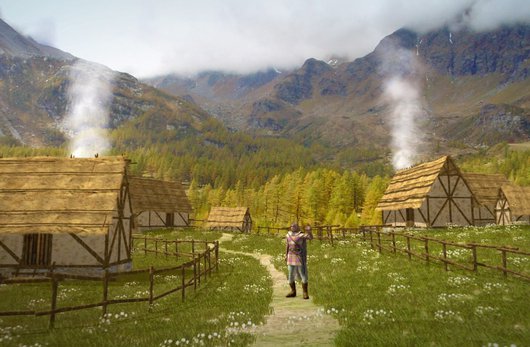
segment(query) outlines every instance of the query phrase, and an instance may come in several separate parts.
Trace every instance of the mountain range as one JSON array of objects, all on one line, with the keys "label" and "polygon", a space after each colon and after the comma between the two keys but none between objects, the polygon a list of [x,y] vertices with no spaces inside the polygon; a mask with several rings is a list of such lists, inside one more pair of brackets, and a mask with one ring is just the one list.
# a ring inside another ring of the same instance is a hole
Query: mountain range
[{"label": "mountain range", "polygon": [[[438,150],[459,152],[490,145],[503,141],[513,142],[528,141],[530,137],[530,25],[517,25],[486,32],[475,32],[465,29],[453,32],[446,28],[424,33],[401,29],[384,38],[370,54],[350,62],[333,60],[326,62],[310,58],[299,68],[286,73],[271,69],[250,75],[237,75],[218,72],[204,72],[192,78],[184,78],[173,74],[145,80],[150,84],[167,92],[190,99],[231,127],[260,134],[292,137],[307,143],[316,141],[339,148],[351,146],[389,148],[392,106],[385,98],[384,91],[390,74],[395,73],[414,81],[419,91],[420,116],[416,120],[426,147],[421,149],[427,153]],[[400,60],[403,53],[406,59],[415,59],[414,66]]]},{"label": "mountain range", "polygon": [[[337,59],[322,61],[310,57],[301,67],[285,72],[273,68],[251,74],[241,75],[209,71],[190,77],[167,75],[140,81],[127,73],[115,73],[109,127],[116,142],[123,148],[132,150],[162,142],[174,143],[194,138],[194,145],[223,147],[221,140],[231,144],[234,156],[242,132],[249,135],[247,148],[256,149],[252,139],[266,139],[270,145],[277,139],[308,150],[313,162],[330,160],[348,163],[387,159],[389,154],[392,106],[384,96],[390,73],[415,82],[419,93],[420,114],[416,124],[424,141],[419,151],[427,156],[440,152],[461,153],[473,151],[500,142],[522,142],[530,140],[530,26],[518,25],[480,33],[463,29],[453,32],[446,28],[422,34],[403,28],[384,38],[370,54],[352,61]],[[21,35],[0,19],[0,144],[23,144],[31,146],[62,146],[68,139],[60,128],[69,107],[68,89],[71,83],[69,73],[78,58],[52,47],[48,47]],[[413,66],[399,59],[397,51],[416,61]]]}]

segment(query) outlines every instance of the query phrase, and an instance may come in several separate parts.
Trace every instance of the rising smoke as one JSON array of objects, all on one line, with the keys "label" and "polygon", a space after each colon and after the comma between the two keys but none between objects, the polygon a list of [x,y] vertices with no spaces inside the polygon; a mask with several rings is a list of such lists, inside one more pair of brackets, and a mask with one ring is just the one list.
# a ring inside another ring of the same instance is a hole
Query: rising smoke
[{"label": "rising smoke", "polygon": [[80,61],[71,67],[70,76],[71,84],[69,90],[69,103],[66,117],[64,118],[63,128],[67,135],[71,137],[70,146],[71,153],[76,157],[92,157],[96,154],[105,154],[111,147],[107,134],[108,120],[109,118],[108,113],[112,97],[112,90],[111,86],[114,78],[114,72],[104,66],[84,61]]},{"label": "rising smoke", "polygon": [[391,127],[391,136],[392,162],[395,169],[401,169],[412,166],[417,160],[418,150],[422,145],[423,139],[422,133],[418,123],[423,114],[423,108],[420,96],[420,88],[417,79],[422,67],[413,52],[399,47],[392,43],[388,43],[379,53],[382,61],[381,70],[385,79],[383,96],[384,100],[390,107],[389,119]]}]

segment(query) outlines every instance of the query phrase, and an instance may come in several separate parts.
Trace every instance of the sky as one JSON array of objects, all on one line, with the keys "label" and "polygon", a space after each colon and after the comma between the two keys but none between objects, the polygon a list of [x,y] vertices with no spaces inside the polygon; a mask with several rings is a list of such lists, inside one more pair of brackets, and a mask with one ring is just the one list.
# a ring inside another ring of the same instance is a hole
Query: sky
[{"label": "sky", "polygon": [[530,0],[289,0],[74,0],[1,0],[0,5],[0,17],[19,32],[32,37],[39,42],[56,47],[81,58],[106,65],[113,69],[143,78],[172,73],[189,76],[201,71],[214,70],[237,73],[249,73],[270,68],[289,69],[302,65],[307,58],[327,59],[334,56],[352,60],[370,53],[383,37],[402,27],[406,27],[425,32],[447,24],[456,32],[464,26],[477,31],[491,30],[503,24],[530,23]]}]

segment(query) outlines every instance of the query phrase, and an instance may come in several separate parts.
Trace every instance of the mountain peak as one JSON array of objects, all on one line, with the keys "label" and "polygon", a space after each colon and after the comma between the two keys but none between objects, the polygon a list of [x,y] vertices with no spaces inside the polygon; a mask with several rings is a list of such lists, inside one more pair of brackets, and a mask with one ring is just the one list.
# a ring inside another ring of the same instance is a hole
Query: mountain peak
[{"label": "mountain peak", "polygon": [[34,57],[44,57],[62,60],[72,60],[76,58],[70,54],[55,48],[40,44],[31,38],[23,36],[16,31],[4,21],[0,19],[0,55],[5,55],[13,57],[27,58]]}]

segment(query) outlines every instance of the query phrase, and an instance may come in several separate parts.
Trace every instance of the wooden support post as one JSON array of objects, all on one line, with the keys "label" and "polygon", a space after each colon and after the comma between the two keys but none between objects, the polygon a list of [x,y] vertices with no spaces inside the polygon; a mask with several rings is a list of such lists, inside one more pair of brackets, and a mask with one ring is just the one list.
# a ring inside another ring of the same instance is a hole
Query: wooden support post
[{"label": "wooden support post", "polygon": [[200,287],[201,283],[201,256],[199,253],[197,256],[198,275],[198,284]]},{"label": "wooden support post", "polygon": [[178,245],[178,241],[176,240],[175,240],[175,249],[176,257],[177,261],[179,257]]},{"label": "wooden support post", "polygon": [[165,238],[164,242],[165,250],[165,256],[167,259],[168,255],[168,242]]},{"label": "wooden support post", "polygon": [[55,325],[55,319],[56,315],[55,311],[57,306],[58,282],[58,279],[56,275],[52,272],[51,277],[51,289],[52,293],[51,298],[51,310],[49,324],[49,329],[53,329]]},{"label": "wooden support post", "polygon": [[158,240],[159,239],[155,238],[155,255],[158,256]]},{"label": "wooden support post", "polygon": [[155,267],[151,266],[149,268],[149,305],[152,305],[153,301],[153,297],[154,281],[154,268]]},{"label": "wooden support post", "polygon": [[147,255],[147,237],[148,236],[144,235],[144,255]]},{"label": "wooden support post", "polygon": [[447,246],[445,242],[442,243],[443,251],[443,255],[445,271],[448,271],[447,254]]},{"label": "wooden support post", "polygon": [[504,277],[508,276],[507,275],[507,270],[506,272],[507,266],[507,261],[506,250],[501,250],[502,254],[502,258],[503,272]]},{"label": "wooden support post", "polygon": [[412,257],[411,251],[410,236],[408,235],[406,235],[407,247],[407,251],[409,259],[410,261]]},{"label": "wooden support post", "polygon": [[473,264],[473,271],[475,271],[476,272],[478,268],[477,259],[477,254],[476,245],[472,245]]},{"label": "wooden support post", "polygon": [[381,237],[381,233],[380,231],[376,231],[378,240],[378,248],[380,254],[382,251]]},{"label": "wooden support post", "polygon": [[215,263],[216,268],[216,272],[220,271],[219,270],[219,240],[215,241],[215,251],[216,265]]},{"label": "wooden support post", "polygon": [[194,282],[194,290],[198,289],[197,288],[197,259],[195,255],[193,255],[193,264]]},{"label": "wooden support post", "polygon": [[374,249],[375,249],[375,247],[373,241],[373,231],[370,227],[369,229],[370,239],[371,248]]},{"label": "wooden support post", "polygon": [[429,262],[430,260],[429,254],[429,250],[428,239],[426,238],[424,239],[425,245],[425,251],[426,261]]},{"label": "wooden support post", "polygon": [[212,271],[211,262],[211,250],[209,249],[207,250],[208,264],[208,271],[211,278],[211,269]]},{"label": "wooden support post", "polygon": [[393,252],[396,253],[396,244],[395,233],[393,232],[391,232],[392,238]]},{"label": "wooden support post", "polygon": [[207,277],[207,265],[206,252],[204,255],[204,278],[206,281]]},{"label": "wooden support post", "polygon": [[332,245],[334,245],[334,243],[333,230],[331,226],[328,226],[328,231],[330,239]]},{"label": "wooden support post", "polygon": [[192,240],[192,253],[195,253],[195,240]]},{"label": "wooden support post", "polygon": [[185,268],[186,267],[182,266],[181,271],[181,275],[182,279],[181,283],[182,287],[182,300],[184,303],[185,299]]},{"label": "wooden support post", "polygon": [[107,270],[106,268],[104,272],[103,283],[103,297],[102,314],[104,317],[107,312],[108,291],[109,275],[108,268]]}]

